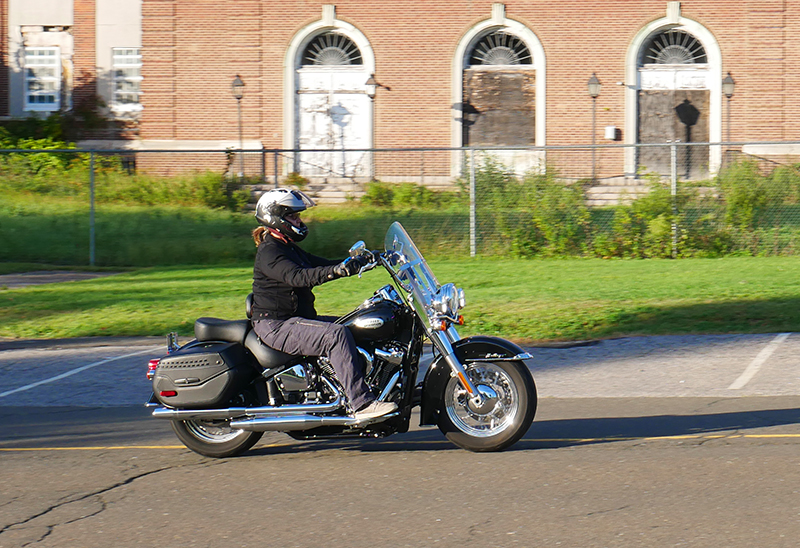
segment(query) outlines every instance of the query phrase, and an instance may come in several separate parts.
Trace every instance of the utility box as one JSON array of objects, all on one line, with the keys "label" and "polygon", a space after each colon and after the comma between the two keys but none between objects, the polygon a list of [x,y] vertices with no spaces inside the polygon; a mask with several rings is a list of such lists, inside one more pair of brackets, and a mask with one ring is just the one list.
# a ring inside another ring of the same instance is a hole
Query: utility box
[{"label": "utility box", "polygon": [[612,125],[613,126],[605,126],[605,139],[615,141],[619,140],[621,131],[617,127]]}]

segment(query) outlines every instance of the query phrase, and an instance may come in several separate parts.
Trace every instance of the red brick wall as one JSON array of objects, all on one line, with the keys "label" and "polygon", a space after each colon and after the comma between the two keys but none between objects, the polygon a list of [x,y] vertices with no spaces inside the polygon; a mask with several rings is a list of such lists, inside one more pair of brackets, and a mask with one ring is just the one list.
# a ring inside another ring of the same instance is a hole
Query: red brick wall
[{"label": "red brick wall", "polygon": [[[243,105],[245,139],[261,139],[267,148],[282,148],[283,114],[283,61],[291,39],[302,27],[320,19],[324,0],[254,0],[221,3],[215,0],[143,0],[144,75],[143,139],[236,139],[236,103],[230,92],[230,82],[238,72],[247,84]],[[337,18],[354,25],[369,39],[376,57],[376,79],[392,91],[380,89],[375,102],[375,147],[449,146],[451,133],[451,65],[458,42],[473,25],[491,17],[492,0],[457,0],[390,2],[335,1]],[[508,0],[505,15],[526,25],[541,40],[547,60],[547,145],[591,143],[591,102],[585,84],[594,71],[604,84],[597,102],[597,138],[601,143],[604,125],[624,126],[625,88],[615,83],[625,81],[625,57],[632,39],[647,23],[666,16],[666,0],[631,0],[537,2]],[[681,2],[682,15],[705,26],[718,39],[723,55],[723,74],[730,71],[738,84],[732,102],[732,140],[797,139],[800,122],[800,94],[791,92],[800,79],[800,63],[792,62],[788,52],[800,51],[800,0],[688,0]]]},{"label": "red brick wall", "polygon": [[7,116],[9,113],[9,89],[8,56],[8,37],[7,33],[8,25],[8,0],[0,0],[0,116]]},{"label": "red brick wall", "polygon": [[95,0],[74,0],[73,36],[74,40],[73,67],[73,105],[77,107],[87,101],[92,101],[97,93],[96,40],[96,11]]}]

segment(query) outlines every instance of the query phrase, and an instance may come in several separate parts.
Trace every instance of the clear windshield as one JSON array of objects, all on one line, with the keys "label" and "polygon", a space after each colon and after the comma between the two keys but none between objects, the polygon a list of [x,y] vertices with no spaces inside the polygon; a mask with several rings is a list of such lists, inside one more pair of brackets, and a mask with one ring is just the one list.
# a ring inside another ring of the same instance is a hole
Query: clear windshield
[{"label": "clear windshield", "polygon": [[414,295],[416,304],[422,306],[421,314],[423,318],[428,315],[428,310],[431,305],[433,297],[439,289],[440,285],[419,251],[408,234],[399,222],[394,222],[387,231],[385,242],[385,250],[392,253],[391,265],[406,290]]}]

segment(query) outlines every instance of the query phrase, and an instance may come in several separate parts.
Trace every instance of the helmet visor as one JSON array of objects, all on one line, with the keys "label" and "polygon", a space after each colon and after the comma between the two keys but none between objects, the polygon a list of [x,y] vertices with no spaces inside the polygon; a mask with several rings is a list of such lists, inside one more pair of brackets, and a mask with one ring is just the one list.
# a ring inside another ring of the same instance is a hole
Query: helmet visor
[{"label": "helmet visor", "polygon": [[291,196],[296,200],[292,200],[293,204],[286,204],[289,208],[295,212],[299,212],[309,208],[313,207],[317,204],[307,195],[299,190],[291,190]]}]

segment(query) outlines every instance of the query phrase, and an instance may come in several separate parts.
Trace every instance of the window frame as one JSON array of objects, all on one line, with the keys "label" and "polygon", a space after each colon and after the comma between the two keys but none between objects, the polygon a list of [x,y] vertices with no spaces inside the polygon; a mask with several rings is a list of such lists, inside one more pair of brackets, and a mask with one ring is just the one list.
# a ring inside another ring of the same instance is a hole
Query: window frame
[{"label": "window frame", "polygon": [[[141,74],[142,66],[141,47],[113,47],[111,54],[112,63],[111,68],[112,77],[111,80],[111,109],[117,112],[137,112],[142,110],[141,97],[142,96],[141,85],[143,78]],[[117,82],[137,82],[138,91],[117,91]],[[118,69],[127,69],[134,68],[138,69],[139,76],[126,76],[120,77],[117,73]],[[137,98],[137,102],[123,102],[117,100],[118,95],[131,95],[135,94]],[[118,62],[118,59],[127,59],[134,58],[135,62]],[[134,50],[137,54],[122,53]]]},{"label": "window frame", "polygon": [[[24,56],[24,103],[23,110],[30,112],[55,112],[61,109],[62,103],[62,69],[60,48],[56,46],[25,46],[23,50]],[[45,50],[55,53],[52,56],[48,55],[48,59],[52,57],[54,61],[48,64],[29,64],[29,52],[37,50]],[[47,77],[30,77],[28,70],[35,67],[51,67],[55,69],[55,75]],[[55,82],[55,90],[31,90],[30,87],[31,82]],[[45,103],[33,102],[30,100],[32,96],[50,96],[54,96],[54,101]]]}]

